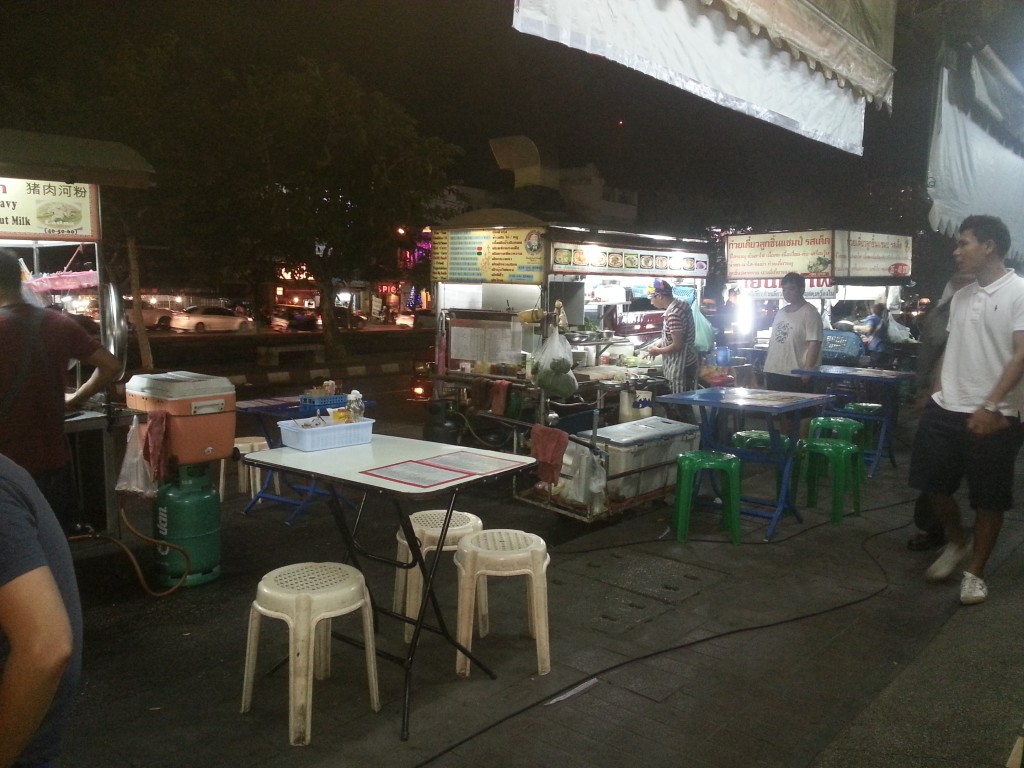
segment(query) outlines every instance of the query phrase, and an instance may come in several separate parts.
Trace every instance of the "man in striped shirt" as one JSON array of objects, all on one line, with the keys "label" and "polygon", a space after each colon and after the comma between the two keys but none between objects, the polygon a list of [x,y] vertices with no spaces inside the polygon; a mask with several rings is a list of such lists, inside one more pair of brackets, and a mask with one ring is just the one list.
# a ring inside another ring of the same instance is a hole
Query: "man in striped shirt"
[{"label": "man in striped shirt", "polygon": [[[663,334],[660,342],[647,348],[647,354],[652,358],[662,355],[665,376],[673,394],[693,390],[698,368],[698,357],[695,345],[695,325],[691,309],[688,303],[673,296],[671,284],[661,278],[654,281],[654,293],[651,300],[655,308],[664,310],[663,323]],[[668,414],[670,418],[693,423],[694,419],[690,408],[669,407]]]}]

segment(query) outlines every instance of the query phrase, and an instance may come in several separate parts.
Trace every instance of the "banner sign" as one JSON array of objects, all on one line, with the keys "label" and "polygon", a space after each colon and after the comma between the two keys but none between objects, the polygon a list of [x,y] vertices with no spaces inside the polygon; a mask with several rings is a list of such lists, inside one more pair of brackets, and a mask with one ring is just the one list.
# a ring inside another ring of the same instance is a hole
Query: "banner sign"
[{"label": "banner sign", "polygon": [[764,278],[779,278],[791,272],[809,276],[833,277],[834,233],[831,229],[803,232],[739,235],[726,236],[727,279],[731,281]]},{"label": "banner sign", "polygon": [[[781,278],[768,278],[766,279],[751,279],[739,281],[736,287],[740,289],[741,295],[754,300],[781,300],[783,296],[781,284]],[[830,277],[805,277],[806,283],[804,298],[809,300],[828,299],[836,299],[839,290]]]},{"label": "banner sign", "polygon": [[899,279],[911,276],[913,238],[909,236],[879,234],[850,231],[836,231],[835,277],[848,278],[888,278]]},{"label": "banner sign", "polygon": [[507,229],[465,230],[434,230],[433,235],[431,263],[431,279],[436,282],[542,284],[544,276],[545,239],[543,230],[528,228],[511,228]]},{"label": "banner sign", "polygon": [[4,178],[0,177],[0,238],[9,239],[44,240],[78,242],[95,242],[100,240],[100,227],[97,185],[91,184],[65,183],[48,181]]},{"label": "banner sign", "polygon": [[658,250],[591,244],[573,244],[555,242],[553,246],[552,272],[557,273],[633,275],[654,277],[660,275],[676,277],[706,278],[708,274],[708,255],[703,253],[672,250]]}]

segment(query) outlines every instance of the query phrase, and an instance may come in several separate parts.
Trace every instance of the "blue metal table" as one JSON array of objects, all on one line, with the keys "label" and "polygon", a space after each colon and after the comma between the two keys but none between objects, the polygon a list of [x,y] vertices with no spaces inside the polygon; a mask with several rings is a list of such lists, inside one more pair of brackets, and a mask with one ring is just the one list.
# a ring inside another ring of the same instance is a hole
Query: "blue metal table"
[{"label": "blue metal table", "polygon": [[[701,418],[701,444],[703,449],[723,451],[737,455],[744,461],[769,464],[777,468],[781,475],[778,499],[742,498],[749,503],[769,507],[770,511],[741,507],[741,513],[770,520],[765,536],[766,541],[771,540],[783,515],[788,511],[802,522],[790,493],[790,484],[799,436],[799,419],[790,419],[788,447],[777,423],[777,417],[809,409],[823,409],[832,399],[832,395],[799,393],[730,387],[715,387],[688,392],[658,396],[657,402],[674,405],[689,405],[699,409]],[[770,438],[769,450],[750,450],[719,444],[717,422],[724,411],[737,411],[746,414],[758,414],[764,416]]]},{"label": "blue metal table", "polygon": [[841,409],[844,400],[851,401],[850,395],[843,399],[840,390],[853,392],[860,384],[875,384],[881,386],[881,412],[877,414],[857,414],[855,418],[862,421],[872,421],[880,424],[876,448],[864,450],[865,460],[868,464],[868,475],[874,477],[881,459],[887,456],[895,467],[895,460],[891,447],[892,435],[897,421],[899,390],[901,384],[915,376],[915,372],[833,365],[822,365],[809,369],[796,369],[791,373],[828,382],[827,393],[833,395],[836,406],[825,411],[829,415],[851,417],[851,413]]}]

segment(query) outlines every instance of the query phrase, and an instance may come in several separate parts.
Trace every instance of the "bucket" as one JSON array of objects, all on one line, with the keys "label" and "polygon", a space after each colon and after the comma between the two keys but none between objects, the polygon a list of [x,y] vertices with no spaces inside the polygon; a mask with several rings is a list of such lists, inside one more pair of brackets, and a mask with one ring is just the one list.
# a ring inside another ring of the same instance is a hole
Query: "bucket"
[{"label": "bucket", "polygon": [[632,421],[639,417],[634,415],[632,406],[633,398],[632,394],[627,390],[620,391],[619,416],[619,422],[623,423]]},{"label": "bucket", "polygon": [[634,396],[631,404],[635,419],[647,418],[653,415],[653,395],[652,391],[642,390],[637,390]]}]

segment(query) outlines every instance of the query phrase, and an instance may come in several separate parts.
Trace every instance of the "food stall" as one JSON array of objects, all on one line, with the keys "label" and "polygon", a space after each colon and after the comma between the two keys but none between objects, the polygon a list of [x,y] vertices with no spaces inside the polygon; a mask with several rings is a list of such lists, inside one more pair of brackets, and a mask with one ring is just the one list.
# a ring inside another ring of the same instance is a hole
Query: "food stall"
[{"label": "food stall", "polygon": [[[90,292],[95,298],[101,336],[106,347],[123,361],[127,336],[120,293],[105,282],[101,248],[100,185],[139,188],[151,186],[154,169],[134,151],[118,143],[0,129],[0,246],[14,250],[32,274],[32,285],[43,295]],[[119,524],[115,485],[130,424],[135,412],[113,402],[105,395],[93,398],[82,411],[67,415],[66,429],[72,448],[84,523],[97,531],[118,532]],[[73,257],[48,274],[40,272],[41,255],[59,247],[92,256],[92,269],[72,272]]]},{"label": "food stall", "polygon": [[[805,298],[815,304],[823,315],[838,301],[885,301],[888,307],[898,302],[899,289],[911,281],[912,255],[912,238],[908,236],[830,229],[811,231],[732,235],[726,236],[727,287],[738,289],[739,315],[761,321],[754,348],[746,350],[755,360],[767,350],[770,315],[763,310],[763,304],[782,300],[781,277],[790,272],[801,274],[806,278]],[[855,349],[860,337],[850,330],[830,328],[827,322],[823,350],[823,362],[837,364],[866,365],[866,357]]]},{"label": "food stall", "polygon": [[[635,339],[617,334],[620,318],[637,302],[645,302],[657,277],[671,281],[679,295],[698,301],[708,272],[708,243],[703,240],[546,223],[512,211],[476,212],[433,228],[432,278],[438,313],[435,397],[452,405],[434,410],[438,419],[448,419],[455,410],[474,435],[490,446],[519,450],[524,432],[511,425],[549,424],[575,436],[650,416],[650,391],[660,379],[660,367],[647,364]],[[610,486],[614,492],[562,504],[557,493],[545,488],[541,504],[586,520],[603,517],[665,493],[665,484],[675,480],[661,473],[653,483],[620,482]],[[579,388],[569,396],[544,390],[535,363],[546,338],[561,333],[571,352],[571,373]],[[572,444],[587,443],[588,451],[606,465],[609,453],[598,435]],[[628,472],[647,472],[646,459],[631,463]],[[635,490],[633,495],[618,493],[623,488]]]}]

